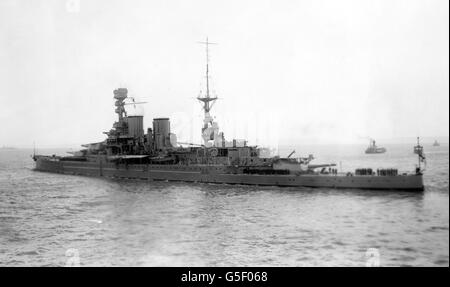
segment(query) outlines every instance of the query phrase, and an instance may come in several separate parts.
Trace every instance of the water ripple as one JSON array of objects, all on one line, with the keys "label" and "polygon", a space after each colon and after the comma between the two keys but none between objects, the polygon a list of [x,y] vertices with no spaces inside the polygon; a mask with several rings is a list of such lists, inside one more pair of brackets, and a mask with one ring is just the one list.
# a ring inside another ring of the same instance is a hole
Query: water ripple
[{"label": "water ripple", "polygon": [[[425,177],[426,191],[421,193],[295,188],[284,188],[174,183],[103,179],[34,172],[27,151],[17,151],[11,154],[0,153],[0,266],[63,266],[67,260],[66,250],[78,250],[81,266],[171,266],[178,265],[205,266],[365,266],[367,250],[377,248],[382,266],[449,266],[449,243],[448,150],[433,153],[428,156],[428,169]],[[343,156],[343,162],[363,163],[367,159],[350,151]],[[390,157],[401,166],[411,163],[400,150],[397,158],[394,148]]]}]

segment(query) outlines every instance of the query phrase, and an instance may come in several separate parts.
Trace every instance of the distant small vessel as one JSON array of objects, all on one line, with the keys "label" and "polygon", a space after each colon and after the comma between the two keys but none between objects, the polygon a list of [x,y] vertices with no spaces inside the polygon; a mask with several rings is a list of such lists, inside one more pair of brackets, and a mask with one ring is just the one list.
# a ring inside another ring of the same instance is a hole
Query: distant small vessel
[{"label": "distant small vessel", "polygon": [[437,147],[440,146],[440,145],[436,139],[433,144],[433,146]]},{"label": "distant small vessel", "polygon": [[16,148],[15,147],[7,146],[3,146],[1,147],[0,148],[2,150],[15,150]]},{"label": "distant small vessel", "polygon": [[384,153],[386,152],[386,148],[382,147],[377,147],[376,145],[376,141],[372,139],[371,139],[368,147],[365,151],[366,154],[373,154]]}]

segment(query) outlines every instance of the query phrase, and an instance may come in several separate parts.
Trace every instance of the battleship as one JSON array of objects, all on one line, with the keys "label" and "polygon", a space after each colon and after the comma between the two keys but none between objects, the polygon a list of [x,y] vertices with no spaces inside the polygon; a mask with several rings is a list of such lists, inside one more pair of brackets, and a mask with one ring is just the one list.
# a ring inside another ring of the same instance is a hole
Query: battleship
[{"label": "battleship", "polygon": [[387,190],[424,191],[421,157],[413,172],[400,173],[395,169],[379,169],[375,171],[370,168],[360,168],[353,171],[343,172],[336,169],[334,163],[312,164],[314,156],[300,157],[293,157],[295,150],[286,157],[274,156],[261,156],[262,149],[257,146],[248,145],[246,141],[231,140],[227,141],[218,124],[211,115],[211,110],[218,97],[210,93],[209,80],[209,71],[208,40],[204,43],[206,47],[206,90],[196,98],[202,105],[204,116],[201,131],[202,143],[184,145],[177,141],[176,135],[170,131],[170,118],[154,118],[152,127],[144,131],[143,116],[127,115],[126,105],[140,103],[130,102],[127,88],[119,88],[113,91],[117,120],[110,131],[104,132],[106,137],[105,141],[83,145],[84,148],[68,156],[40,155],[35,153],[31,156],[35,162],[35,170],[63,174],[101,177],[152,180],[150,181],[174,181],[221,184],[329,188]]}]

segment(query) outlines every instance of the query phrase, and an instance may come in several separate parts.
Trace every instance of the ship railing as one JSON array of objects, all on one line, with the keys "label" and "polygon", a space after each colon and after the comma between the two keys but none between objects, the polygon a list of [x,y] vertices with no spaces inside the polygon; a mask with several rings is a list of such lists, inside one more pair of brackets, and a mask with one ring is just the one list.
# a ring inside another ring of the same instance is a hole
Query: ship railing
[{"label": "ship railing", "polygon": [[[397,170],[397,172],[386,172],[388,173],[381,172],[377,173],[377,169],[374,170],[374,172],[365,174],[355,173],[355,171],[339,171],[336,173],[325,173],[315,172],[318,174],[324,175],[345,176],[373,176],[375,177],[380,176],[378,177],[384,176],[382,177],[391,176],[407,176],[415,173],[411,171],[403,170]],[[378,169],[381,170],[383,169]]]}]

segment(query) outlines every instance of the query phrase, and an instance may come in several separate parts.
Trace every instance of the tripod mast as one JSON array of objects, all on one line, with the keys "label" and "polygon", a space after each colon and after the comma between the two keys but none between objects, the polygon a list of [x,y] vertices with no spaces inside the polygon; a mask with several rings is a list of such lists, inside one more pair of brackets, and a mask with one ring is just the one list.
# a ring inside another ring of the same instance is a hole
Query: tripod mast
[{"label": "tripod mast", "polygon": [[216,44],[208,41],[207,37],[205,42],[197,42],[205,45],[206,51],[206,95],[203,97],[196,97],[199,101],[203,102],[203,107],[205,114],[209,113],[210,109],[212,108],[212,104],[210,104],[210,102],[214,102],[218,98],[215,96],[211,97],[210,95],[209,78],[210,80],[209,71],[209,45]]}]

